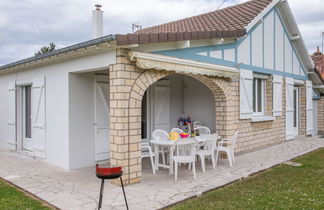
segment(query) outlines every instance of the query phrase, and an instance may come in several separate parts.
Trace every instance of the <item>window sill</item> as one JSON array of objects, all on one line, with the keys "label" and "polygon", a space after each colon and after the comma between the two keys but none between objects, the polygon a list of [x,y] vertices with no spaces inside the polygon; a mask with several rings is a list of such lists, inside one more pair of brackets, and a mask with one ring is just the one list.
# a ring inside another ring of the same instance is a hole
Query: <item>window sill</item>
[{"label": "window sill", "polygon": [[251,122],[264,122],[269,121],[273,121],[277,118],[270,116],[255,116],[251,118]]}]

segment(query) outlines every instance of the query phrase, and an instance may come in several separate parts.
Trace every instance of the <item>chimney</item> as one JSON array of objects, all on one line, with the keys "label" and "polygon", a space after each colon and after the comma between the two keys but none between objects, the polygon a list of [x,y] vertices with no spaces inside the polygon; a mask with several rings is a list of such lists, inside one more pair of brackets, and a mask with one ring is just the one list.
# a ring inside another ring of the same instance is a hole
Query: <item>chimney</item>
[{"label": "chimney", "polygon": [[317,56],[318,55],[322,55],[321,51],[320,50],[319,46],[318,45],[317,50],[313,55]]},{"label": "chimney", "polygon": [[92,12],[93,16],[93,21],[92,37],[95,39],[103,36],[103,10],[102,12],[100,8],[103,7],[99,4],[97,4],[95,5],[96,9]]}]

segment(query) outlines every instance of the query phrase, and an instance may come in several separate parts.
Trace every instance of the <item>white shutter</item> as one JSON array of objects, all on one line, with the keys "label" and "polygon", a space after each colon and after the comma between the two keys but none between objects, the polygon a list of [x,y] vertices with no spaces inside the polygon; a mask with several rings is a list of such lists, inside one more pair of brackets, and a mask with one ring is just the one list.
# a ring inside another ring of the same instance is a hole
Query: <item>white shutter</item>
[{"label": "white shutter", "polygon": [[253,112],[252,103],[253,97],[252,99],[253,89],[253,72],[248,70],[245,70],[241,69],[240,72],[240,117],[241,119],[245,119],[252,118]]},{"label": "white shutter", "polygon": [[294,119],[294,103],[293,105],[294,100],[293,96],[294,92],[294,79],[292,78],[286,78],[286,139],[289,140],[293,139],[294,137],[294,123],[293,125]]},{"label": "white shutter", "polygon": [[306,81],[306,135],[313,135],[314,128],[313,127],[313,93],[312,82],[310,81]]},{"label": "white shutter", "polygon": [[17,150],[16,128],[16,83],[15,81],[11,81],[10,83],[9,81],[8,94],[8,101],[9,109],[8,129],[8,137],[7,141],[9,150]]},{"label": "white shutter", "polygon": [[283,77],[278,75],[273,75],[273,116],[281,116],[282,114],[282,81]]},{"label": "white shutter", "polygon": [[32,121],[32,141],[34,153],[35,157],[46,158],[46,150],[45,139],[46,135],[45,112],[45,79],[46,78],[42,77],[40,78],[36,78],[33,80],[32,91],[32,107],[31,111],[32,115],[31,119]]}]

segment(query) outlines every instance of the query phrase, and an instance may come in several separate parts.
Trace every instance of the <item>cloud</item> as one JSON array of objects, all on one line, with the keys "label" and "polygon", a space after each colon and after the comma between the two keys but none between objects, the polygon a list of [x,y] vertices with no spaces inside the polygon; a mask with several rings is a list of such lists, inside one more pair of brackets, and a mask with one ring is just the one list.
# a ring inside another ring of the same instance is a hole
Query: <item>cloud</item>
[{"label": "cloud", "polygon": [[310,53],[315,52],[317,46],[322,46],[321,39],[321,33],[324,32],[324,7],[323,0],[314,0],[310,1],[300,0],[290,0],[289,3],[296,20],[304,40]]},{"label": "cloud", "polygon": [[[0,0],[0,64],[8,63],[31,56],[42,46],[47,45],[51,42],[55,42],[57,46],[66,46],[91,39],[91,22],[93,6],[98,1],[72,0],[74,1],[58,0],[47,1],[39,0],[26,0],[22,1]],[[103,5],[104,15],[104,34],[128,33],[132,32],[131,23],[139,21],[143,27],[147,27],[215,10],[223,0],[138,0],[134,1],[130,0],[100,0],[99,3]],[[324,22],[322,15],[324,9],[324,5],[321,0],[303,1],[305,0],[289,0],[291,6],[301,30],[302,34],[309,49],[313,50],[316,46],[320,44],[320,34],[324,29]],[[247,0],[227,0],[222,7],[224,7],[246,1]]]}]

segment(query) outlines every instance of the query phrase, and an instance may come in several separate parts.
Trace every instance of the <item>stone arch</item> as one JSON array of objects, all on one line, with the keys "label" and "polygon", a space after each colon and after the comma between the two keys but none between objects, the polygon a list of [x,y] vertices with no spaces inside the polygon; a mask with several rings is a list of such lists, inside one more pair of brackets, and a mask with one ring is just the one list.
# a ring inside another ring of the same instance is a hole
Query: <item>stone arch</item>
[{"label": "stone arch", "polygon": [[[137,68],[133,63],[119,63],[110,67],[110,140],[110,164],[115,165],[122,166],[124,171],[123,177],[125,184],[129,184],[136,183],[141,181],[142,174],[141,147],[140,149],[141,135],[141,121],[142,101],[145,91],[154,83],[161,79],[170,75],[180,73],[160,70],[145,70]],[[183,74],[183,75],[191,77],[199,81],[207,87],[214,97],[215,105],[215,124],[216,130],[221,137],[228,138],[234,130],[236,125],[238,100],[238,85],[235,81],[222,78],[210,77],[203,75]]]},{"label": "stone arch", "polygon": [[[230,115],[229,111],[231,106],[231,90],[229,86],[229,82],[223,78],[209,77],[204,75],[182,74],[198,80],[208,88],[211,92],[214,97],[215,107],[215,127],[217,133],[223,137],[228,138],[231,133],[229,127],[230,129],[229,121]],[[129,112],[130,121],[137,119],[137,123],[130,123],[129,129],[132,130],[129,132],[139,135],[141,134],[141,115],[142,101],[145,91],[153,84],[159,80],[170,75],[179,74],[179,73],[167,71],[155,70],[146,70],[140,74],[134,82],[132,87],[130,91],[129,100],[130,109]]]}]

